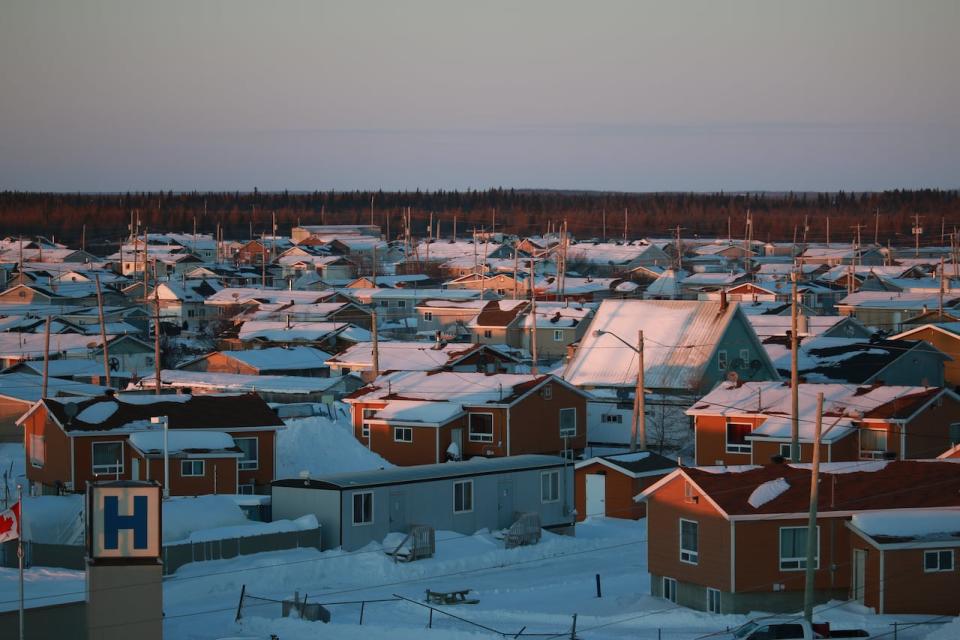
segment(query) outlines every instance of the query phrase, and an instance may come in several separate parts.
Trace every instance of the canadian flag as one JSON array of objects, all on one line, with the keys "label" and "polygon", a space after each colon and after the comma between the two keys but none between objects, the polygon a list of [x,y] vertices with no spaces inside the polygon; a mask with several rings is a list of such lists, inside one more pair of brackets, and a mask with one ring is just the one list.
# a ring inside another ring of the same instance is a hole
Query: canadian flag
[{"label": "canadian flag", "polygon": [[16,539],[20,537],[20,503],[19,501],[10,508],[4,511],[0,512],[0,542]]}]

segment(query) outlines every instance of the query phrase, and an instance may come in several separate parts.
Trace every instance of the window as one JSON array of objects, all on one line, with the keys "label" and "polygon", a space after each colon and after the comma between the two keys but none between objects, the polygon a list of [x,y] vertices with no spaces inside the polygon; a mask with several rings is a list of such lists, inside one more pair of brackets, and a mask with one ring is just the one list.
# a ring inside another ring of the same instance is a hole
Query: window
[{"label": "window", "polygon": [[483,331],[484,338],[492,338],[492,330],[487,329]]},{"label": "window", "polygon": [[684,501],[688,503],[698,503],[698,496],[695,488],[693,484],[688,481],[684,481]]},{"label": "window", "polygon": [[153,366],[155,362],[154,358],[151,356],[146,356],[145,361],[147,366]]},{"label": "window", "polygon": [[954,570],[953,550],[934,550],[934,551],[924,551],[924,572],[945,572]]},{"label": "window", "polygon": [[878,429],[862,429],[860,431],[860,457],[863,459],[882,459],[887,449],[887,431]]},{"label": "window", "polygon": [[675,603],[677,602],[677,584],[676,579],[665,577],[662,580],[662,597],[665,599]]},{"label": "window", "polygon": [[250,483],[245,483],[238,485],[238,494],[243,495],[254,495],[255,491],[255,486],[252,482]]},{"label": "window", "polygon": [[400,442],[409,443],[413,441],[413,436],[412,427],[394,427],[393,432],[395,442]]},{"label": "window", "polygon": [[707,611],[711,613],[720,613],[720,590],[713,588],[707,588],[706,599],[707,597]]},{"label": "window", "polygon": [[93,474],[122,474],[124,470],[123,447],[123,443],[119,441],[115,442],[96,442],[92,443],[93,462]]},{"label": "window", "polygon": [[353,495],[353,515],[352,519],[353,525],[364,525],[373,524],[373,492],[358,492]]},{"label": "window", "polygon": [[781,443],[779,446],[779,455],[785,459],[789,461],[792,457],[792,445],[789,443]]},{"label": "window", "polygon": [[397,307],[400,308],[405,308],[406,306],[406,301],[404,300],[398,300],[397,303]]},{"label": "window", "polygon": [[238,470],[254,470],[258,469],[258,439],[255,437],[245,437],[243,438],[234,438],[235,445],[242,451],[242,456],[238,462]]},{"label": "window", "polygon": [[552,385],[549,384],[544,386],[541,392],[541,396],[546,400],[552,400]]},{"label": "window", "polygon": [[698,564],[698,523],[695,521],[680,519],[680,561],[690,564]]},{"label": "window", "polygon": [[620,414],[605,414],[601,416],[601,421],[604,423],[613,423],[622,424],[623,420],[623,416]]},{"label": "window", "polygon": [[40,468],[44,466],[46,457],[45,448],[45,440],[44,436],[35,434],[30,434],[30,462],[32,466]]},{"label": "window", "polygon": [[384,299],[379,301],[379,306],[384,308],[388,307],[389,301]]},{"label": "window", "polygon": [[[807,526],[801,527],[784,527],[780,529],[780,567],[781,571],[796,570],[806,569]],[[815,555],[815,568],[819,568],[819,527],[817,527],[817,545]]]},{"label": "window", "polygon": [[477,414],[471,413],[469,416],[469,441],[474,442],[493,442],[493,414]]},{"label": "window", "polygon": [[181,463],[181,477],[201,477],[205,475],[205,461],[201,460],[183,460]]},{"label": "window", "polygon": [[727,350],[719,350],[717,358],[718,360],[718,368],[722,371],[727,371],[728,365]]},{"label": "window", "polygon": [[557,342],[562,342],[564,339],[563,335],[563,331],[559,329],[555,329],[553,332],[553,340]]},{"label": "window", "polygon": [[464,513],[473,511],[473,480],[454,482],[454,513]]},{"label": "window", "polygon": [[363,422],[361,428],[361,436],[364,438],[369,438],[370,436],[370,427],[369,423]]},{"label": "window", "polygon": [[726,453],[751,453],[751,444],[746,438],[752,431],[752,425],[743,423],[728,423],[726,429]]},{"label": "window", "polygon": [[576,408],[564,408],[559,410],[559,433],[561,437],[576,437],[577,431]]},{"label": "window", "polygon": [[555,502],[559,500],[559,471],[548,471],[541,473],[541,501],[545,503],[551,502]]},{"label": "window", "polygon": [[741,349],[739,352],[739,357],[741,361],[741,367],[745,368],[749,365],[750,359],[750,353],[748,349]]},{"label": "window", "polygon": [[433,320],[433,316],[432,312],[425,312],[424,315],[424,320],[427,321],[431,321]]}]

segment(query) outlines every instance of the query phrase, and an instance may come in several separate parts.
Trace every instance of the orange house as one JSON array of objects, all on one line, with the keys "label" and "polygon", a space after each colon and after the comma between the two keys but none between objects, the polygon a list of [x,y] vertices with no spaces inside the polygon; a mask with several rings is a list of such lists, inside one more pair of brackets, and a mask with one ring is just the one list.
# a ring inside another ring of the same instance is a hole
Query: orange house
[{"label": "orange house", "polygon": [[[150,478],[163,481],[162,465],[158,470],[147,451],[139,449],[129,441],[133,434],[162,432],[162,423],[152,419],[167,418],[170,432],[221,432],[232,438],[236,451],[222,446],[216,451],[204,451],[207,460],[217,453],[237,460],[233,483],[239,493],[263,492],[274,478],[276,431],[284,424],[257,393],[230,395],[141,395],[108,393],[104,396],[78,401],[48,398],[37,402],[19,421],[24,430],[27,477],[34,493],[84,492],[88,482],[99,479],[129,480]],[[228,473],[229,462],[217,463],[218,473]],[[217,475],[217,485],[230,486],[226,480]],[[214,481],[211,476],[208,484],[212,488]]]},{"label": "orange house", "polygon": [[[760,610],[774,612],[796,611],[802,607],[805,578],[810,469],[782,463],[763,466],[712,468],[681,467],[637,496],[647,503],[648,559],[652,594],[688,607],[716,613],[741,613]],[[847,524],[855,514],[920,512],[930,509],[960,509],[960,466],[946,461],[863,461],[821,464],[814,579],[816,603],[855,596],[854,534]],[[939,597],[931,591],[939,584],[931,580],[924,589],[933,602]]]},{"label": "orange house", "polygon": [[[939,387],[800,383],[799,392],[798,436],[801,462],[810,462],[812,455],[818,393],[824,395],[821,449],[821,461],[899,458],[934,458],[948,448],[957,434],[955,424],[960,423],[960,397],[950,389]],[[776,457],[789,458],[792,435],[791,389],[787,382],[723,382],[686,411],[694,420],[696,465],[766,464]]]},{"label": "orange house", "polygon": [[355,436],[359,441],[396,465],[432,464],[452,459],[466,459],[477,456],[496,457],[523,454],[561,454],[565,451],[572,456],[586,446],[586,395],[561,379],[548,375],[495,374],[447,371],[435,372],[414,371],[386,373],[344,399],[350,405]]}]

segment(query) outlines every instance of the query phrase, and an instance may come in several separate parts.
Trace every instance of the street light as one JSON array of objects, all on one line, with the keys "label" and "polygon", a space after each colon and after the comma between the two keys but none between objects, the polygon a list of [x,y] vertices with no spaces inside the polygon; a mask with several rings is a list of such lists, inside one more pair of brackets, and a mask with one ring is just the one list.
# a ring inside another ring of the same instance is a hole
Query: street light
[{"label": "street light", "polygon": [[645,423],[644,365],[644,339],[642,330],[638,330],[638,340],[636,348],[620,336],[615,333],[597,328],[593,333],[596,338],[605,335],[610,335],[638,354],[638,368],[634,404],[633,408],[634,416],[631,432],[630,451],[633,452],[637,450],[637,442],[639,437],[639,448],[645,451],[647,447]]}]

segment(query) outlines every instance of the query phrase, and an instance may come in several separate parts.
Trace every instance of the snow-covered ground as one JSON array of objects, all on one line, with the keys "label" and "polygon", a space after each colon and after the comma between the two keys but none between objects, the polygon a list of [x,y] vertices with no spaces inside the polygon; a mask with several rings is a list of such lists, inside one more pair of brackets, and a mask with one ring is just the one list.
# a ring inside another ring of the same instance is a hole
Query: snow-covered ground
[{"label": "snow-covered ground", "polygon": [[[437,532],[437,556],[408,564],[392,562],[376,544],[357,552],[294,550],[188,565],[165,582],[165,636],[191,640],[231,637],[267,638],[275,633],[283,640],[325,638],[402,640],[500,638],[499,633],[536,633],[568,638],[573,613],[577,613],[578,638],[691,640],[738,625],[750,616],[715,615],[689,610],[650,596],[647,570],[645,522],[593,519],[578,526],[576,538],[546,534],[537,546],[508,550],[486,531],[469,537],[450,532]],[[367,603],[363,626],[359,626],[359,604],[330,605],[331,624],[280,618],[280,604],[248,602],[239,624],[233,621],[242,584],[251,595],[275,599],[290,598],[295,590],[313,602],[329,603],[390,598],[396,594],[422,603],[425,590],[446,591],[469,589],[479,604],[444,607],[447,611],[494,630],[490,631],[434,613],[433,629],[427,629],[429,610],[409,602]],[[874,636],[890,633],[893,616],[877,616],[856,605],[831,603],[818,608],[817,617],[840,627],[866,627]],[[899,630],[899,640],[918,640],[940,629],[925,625]],[[601,574],[603,598],[596,598],[594,577]],[[904,616],[897,620],[927,620],[928,616]]]}]

